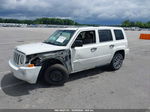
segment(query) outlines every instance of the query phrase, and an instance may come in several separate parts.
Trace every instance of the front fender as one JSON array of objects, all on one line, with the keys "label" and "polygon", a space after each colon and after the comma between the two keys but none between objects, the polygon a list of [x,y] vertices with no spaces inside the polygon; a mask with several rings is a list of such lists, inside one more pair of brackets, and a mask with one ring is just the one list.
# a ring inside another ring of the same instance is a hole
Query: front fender
[{"label": "front fender", "polygon": [[58,51],[47,53],[41,54],[38,56],[41,60],[41,63],[48,61],[56,60],[64,65],[67,69],[69,73],[72,71],[71,61],[71,57],[70,50],[60,50],[62,51]]}]

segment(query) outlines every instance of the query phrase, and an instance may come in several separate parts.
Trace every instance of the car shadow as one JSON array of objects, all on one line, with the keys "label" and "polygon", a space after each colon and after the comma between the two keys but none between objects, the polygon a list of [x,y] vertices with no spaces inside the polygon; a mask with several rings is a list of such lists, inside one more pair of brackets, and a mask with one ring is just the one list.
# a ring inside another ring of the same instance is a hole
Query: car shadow
[{"label": "car shadow", "polygon": [[41,88],[47,88],[51,87],[41,81],[36,84],[30,84],[24,81],[18,79],[14,77],[12,73],[9,73],[5,75],[4,76],[1,81],[1,90],[7,95],[16,97],[19,96],[29,95],[30,93],[30,91],[35,90]]},{"label": "car shadow", "polygon": [[[1,81],[1,88],[3,92],[7,95],[15,97],[20,96],[29,95],[30,93],[30,91],[35,90],[42,88],[55,88],[59,86],[51,86],[47,84],[43,81],[38,81],[37,84],[30,84],[26,82],[16,79],[12,74],[13,73],[9,73],[5,75],[4,76]],[[100,74],[107,71],[108,72],[110,71],[106,66],[104,67],[100,67],[92,69],[77,73],[71,74],[69,78],[68,82],[78,80],[76,79],[81,79],[83,78],[97,76],[102,75]],[[60,85],[59,87],[61,87]]]},{"label": "car shadow", "polygon": [[102,73],[104,72],[108,72],[111,71],[112,72],[108,66],[102,66],[104,67],[99,67],[92,69],[87,70],[80,72],[71,74],[69,78],[69,81],[74,81],[75,80],[84,78],[89,77],[89,78],[93,76],[94,78],[94,76],[98,76]]}]

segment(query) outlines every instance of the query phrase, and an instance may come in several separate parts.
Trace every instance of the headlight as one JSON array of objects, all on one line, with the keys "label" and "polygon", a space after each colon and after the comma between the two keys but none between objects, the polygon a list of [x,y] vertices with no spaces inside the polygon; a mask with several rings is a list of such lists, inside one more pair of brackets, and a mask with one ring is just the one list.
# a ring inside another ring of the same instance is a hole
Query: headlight
[{"label": "headlight", "polygon": [[31,63],[32,64],[34,64],[36,66],[40,66],[41,64],[41,59],[40,58],[36,58],[32,60]]},{"label": "headlight", "polygon": [[34,64],[36,66],[40,66],[41,62],[41,59],[36,55],[29,55],[31,56],[27,56],[26,60],[26,64]]},{"label": "headlight", "polygon": [[33,58],[37,56],[35,55],[29,55],[27,56],[26,57],[26,64],[29,64],[32,59],[35,59]]},{"label": "headlight", "polygon": [[35,66],[40,66],[41,64],[41,59],[35,55],[29,55],[31,56],[27,56],[26,60],[26,64],[33,64]]}]

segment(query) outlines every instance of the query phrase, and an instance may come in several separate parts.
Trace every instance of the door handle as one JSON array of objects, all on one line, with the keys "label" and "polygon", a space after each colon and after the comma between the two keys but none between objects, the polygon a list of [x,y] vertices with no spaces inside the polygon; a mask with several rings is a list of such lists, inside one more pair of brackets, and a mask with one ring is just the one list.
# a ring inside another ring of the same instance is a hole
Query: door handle
[{"label": "door handle", "polygon": [[97,49],[98,48],[93,48],[92,47],[91,52],[95,52]]},{"label": "door handle", "polygon": [[108,47],[113,48],[115,47],[115,45],[111,45]]}]

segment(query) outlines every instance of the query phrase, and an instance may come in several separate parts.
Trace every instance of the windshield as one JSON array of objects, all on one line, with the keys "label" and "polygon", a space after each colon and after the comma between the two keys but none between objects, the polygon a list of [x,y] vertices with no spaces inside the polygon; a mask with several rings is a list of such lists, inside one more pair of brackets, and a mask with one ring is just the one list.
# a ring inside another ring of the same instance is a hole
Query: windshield
[{"label": "windshield", "polygon": [[66,46],[72,37],[75,32],[75,30],[58,30],[52,34],[46,41],[43,42],[46,43],[59,46]]}]

